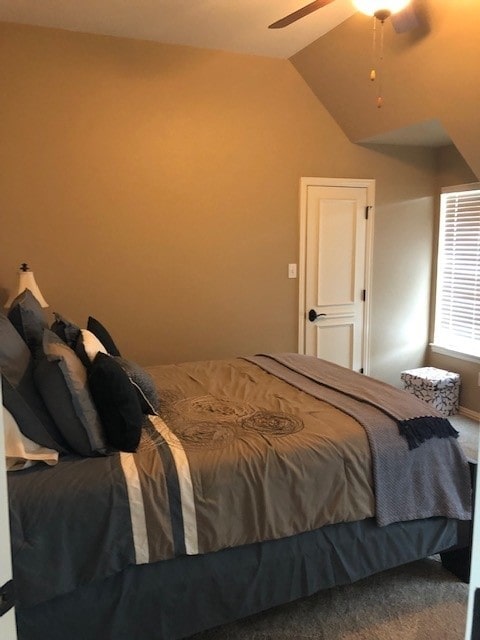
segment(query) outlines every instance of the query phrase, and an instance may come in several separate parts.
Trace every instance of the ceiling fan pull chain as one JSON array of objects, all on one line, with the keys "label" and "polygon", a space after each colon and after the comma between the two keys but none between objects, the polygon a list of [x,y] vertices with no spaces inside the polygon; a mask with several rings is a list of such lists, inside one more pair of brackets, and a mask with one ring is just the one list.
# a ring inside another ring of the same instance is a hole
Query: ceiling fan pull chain
[{"label": "ceiling fan pull chain", "polygon": [[377,98],[376,105],[377,103],[377,108],[381,108],[383,106],[382,87],[383,66],[384,48],[384,20],[380,20],[380,43],[379,66],[379,77]]},{"label": "ceiling fan pull chain", "polygon": [[373,17],[373,28],[372,51],[372,67],[370,73],[370,79],[372,82],[376,80],[376,68],[375,70],[376,62],[376,22],[377,22],[375,17]]}]

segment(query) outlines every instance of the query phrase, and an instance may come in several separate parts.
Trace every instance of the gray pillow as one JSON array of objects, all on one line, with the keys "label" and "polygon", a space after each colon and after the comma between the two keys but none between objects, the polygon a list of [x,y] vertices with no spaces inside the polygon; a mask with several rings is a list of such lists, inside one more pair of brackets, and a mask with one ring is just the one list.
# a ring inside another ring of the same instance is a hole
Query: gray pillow
[{"label": "gray pillow", "polygon": [[119,363],[130,379],[140,392],[140,398],[143,412],[147,414],[155,415],[158,411],[160,403],[159,395],[153,379],[142,367],[134,362],[114,355],[114,359]]},{"label": "gray pillow", "polygon": [[16,393],[20,396],[37,419],[33,421],[29,420],[24,424],[17,414],[4,403],[8,410],[13,414],[22,432],[33,441],[48,447],[60,450],[58,446],[53,448],[51,441],[51,434],[55,432],[55,425],[45,406],[41,397],[36,388],[33,377],[33,363],[30,351],[26,344],[11,322],[4,314],[0,313],[0,368],[2,375]]},{"label": "gray pillow", "polygon": [[13,387],[17,387],[22,381],[29,369],[31,361],[31,354],[26,344],[8,318],[2,313],[0,313],[0,368]]},{"label": "gray pillow", "polygon": [[9,319],[33,354],[42,345],[43,331],[48,326],[44,312],[40,304],[30,290],[26,289],[16,297],[12,304],[8,314]]},{"label": "gray pillow", "polygon": [[48,409],[52,416],[69,450],[84,456],[91,456],[96,454],[93,448],[82,420],[77,415],[68,386],[65,381],[64,375],[59,365],[59,360],[54,361],[44,358],[36,363],[34,374],[35,381]]},{"label": "gray pillow", "polygon": [[80,327],[58,313],[54,312],[55,321],[53,323],[51,327],[51,331],[61,338],[63,342],[73,349],[74,349],[80,332]]},{"label": "gray pillow", "polygon": [[61,452],[65,452],[69,451],[68,446],[52,422],[51,421],[50,432],[39,419],[30,406],[6,378],[2,374],[1,378],[2,386],[3,406],[11,413],[23,435],[40,445]]},{"label": "gray pillow", "polygon": [[[107,446],[101,422],[88,388],[86,369],[74,352],[54,333],[48,329],[44,331],[43,350],[48,359],[58,368],[62,375],[62,380],[54,371],[53,367],[49,367],[48,377],[49,383],[40,381],[41,375],[37,370],[36,381],[40,388],[44,401],[53,413],[57,426],[66,440],[72,447],[74,441],[78,453],[84,456],[107,453]],[[75,428],[68,425],[65,416],[76,416]],[[78,435],[78,428],[80,424],[83,429],[87,438]],[[45,371],[47,367],[39,365],[41,371]],[[63,398],[60,404],[56,407],[59,398]],[[76,435],[72,436],[73,431]]]}]

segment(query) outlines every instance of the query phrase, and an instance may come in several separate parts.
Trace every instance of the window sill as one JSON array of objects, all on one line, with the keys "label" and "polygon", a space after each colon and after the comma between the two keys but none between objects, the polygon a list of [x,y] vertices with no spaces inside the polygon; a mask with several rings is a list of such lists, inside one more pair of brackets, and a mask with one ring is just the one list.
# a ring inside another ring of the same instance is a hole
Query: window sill
[{"label": "window sill", "polygon": [[436,344],[430,343],[430,348],[432,352],[458,359],[476,363],[480,363],[480,356],[476,356],[471,354],[467,354],[459,351]]}]

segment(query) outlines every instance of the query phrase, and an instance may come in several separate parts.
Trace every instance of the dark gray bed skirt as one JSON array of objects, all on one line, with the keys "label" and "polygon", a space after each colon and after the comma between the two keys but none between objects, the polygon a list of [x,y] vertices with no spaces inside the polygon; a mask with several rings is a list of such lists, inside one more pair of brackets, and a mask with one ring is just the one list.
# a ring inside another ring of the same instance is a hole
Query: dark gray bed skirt
[{"label": "dark gray bed skirt", "polygon": [[353,582],[383,570],[429,556],[461,543],[457,521],[443,518],[432,518],[427,520],[393,524],[379,529],[372,519],[359,522],[332,525],[296,536],[197,556],[183,556],[173,560],[147,565],[133,566],[107,579],[79,587],[75,591],[34,607],[17,610],[18,639],[25,640],[171,640],[186,637],[202,630],[226,623],[334,586]]}]

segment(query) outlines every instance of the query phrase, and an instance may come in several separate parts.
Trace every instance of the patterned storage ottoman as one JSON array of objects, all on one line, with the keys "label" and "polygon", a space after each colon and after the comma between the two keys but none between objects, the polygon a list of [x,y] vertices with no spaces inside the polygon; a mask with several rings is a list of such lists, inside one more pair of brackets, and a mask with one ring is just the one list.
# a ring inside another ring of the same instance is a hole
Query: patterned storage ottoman
[{"label": "patterned storage ottoman", "polygon": [[401,374],[405,389],[426,402],[442,413],[443,416],[447,416],[452,415],[458,412],[460,383],[460,375],[455,373],[433,367],[424,367],[403,371]]}]

